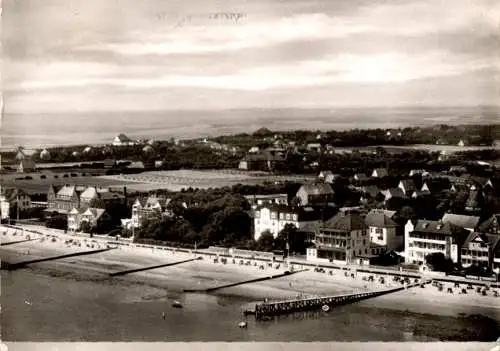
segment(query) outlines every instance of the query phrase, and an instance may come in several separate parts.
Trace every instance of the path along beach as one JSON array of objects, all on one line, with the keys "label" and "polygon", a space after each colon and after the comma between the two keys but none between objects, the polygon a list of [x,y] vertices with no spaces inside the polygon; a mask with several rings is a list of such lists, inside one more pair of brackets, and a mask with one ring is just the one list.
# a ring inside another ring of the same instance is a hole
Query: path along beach
[{"label": "path along beach", "polygon": [[[168,249],[156,249],[124,246],[113,250],[94,254],[38,263],[26,266],[55,275],[69,276],[79,280],[101,280],[118,279],[123,284],[133,284],[138,283],[180,294],[187,289],[204,289],[282,273],[291,268],[275,263],[270,267],[259,262],[250,261],[250,265],[240,265],[239,258],[233,263],[232,259],[227,259],[227,264],[215,263],[213,257],[206,255],[200,255],[203,259],[172,266],[110,278],[108,274],[120,271],[186,260],[195,257],[193,253],[178,252]],[[388,288],[397,285],[389,275],[384,276],[384,284],[380,283],[380,275],[374,275],[374,282],[367,282],[368,273],[356,273],[355,277],[345,276],[344,271],[334,269],[325,273],[321,273],[311,270],[280,278],[241,285],[219,290],[213,294],[244,298],[250,303],[263,301],[265,299],[274,300],[291,299],[299,296],[324,296]],[[461,284],[460,289],[455,288],[453,283],[444,283],[444,288],[441,292],[436,287],[429,285],[424,288],[414,288],[359,302],[364,305],[410,312],[449,316],[456,316],[460,314],[481,314],[500,321],[500,297],[494,297],[494,289],[490,289],[485,297],[474,290],[467,290],[467,294],[458,293],[467,285]],[[30,226],[22,230],[0,226],[0,239],[2,243],[39,238],[41,239],[0,247],[0,258],[10,263],[14,263],[82,251],[102,249],[108,245],[106,240],[71,235],[41,227],[34,228]],[[294,270],[310,268],[295,265]],[[448,288],[453,288],[453,293],[447,292]],[[36,234],[31,231],[37,231],[42,234]]]}]

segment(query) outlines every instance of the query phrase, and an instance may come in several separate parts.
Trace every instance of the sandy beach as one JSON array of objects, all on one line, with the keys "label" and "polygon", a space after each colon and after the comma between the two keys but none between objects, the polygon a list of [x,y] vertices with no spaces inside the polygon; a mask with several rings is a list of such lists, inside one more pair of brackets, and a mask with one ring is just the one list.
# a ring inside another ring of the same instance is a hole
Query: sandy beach
[{"label": "sandy beach", "polygon": [[[30,268],[79,279],[104,280],[114,279],[126,284],[127,282],[145,284],[174,293],[181,293],[186,289],[204,289],[237,282],[279,274],[290,268],[282,265],[278,268],[276,263],[271,267],[264,265],[264,269],[259,268],[260,262],[255,265],[240,265],[237,259],[235,265],[230,258],[227,264],[215,263],[212,257],[202,255],[203,259],[172,266],[139,272],[117,277],[109,278],[108,273],[181,261],[194,258],[194,254],[173,251],[165,249],[135,248],[123,247],[100,253],[32,264]],[[285,277],[222,289],[212,293],[219,295],[237,296],[252,301],[291,299],[300,294],[304,296],[323,296],[370,290],[385,289],[396,284],[390,277],[385,276],[385,285],[379,282],[380,276],[374,275],[374,282],[367,282],[366,277],[370,274],[358,273],[355,278],[346,277],[342,271],[334,270],[321,273],[310,270]],[[413,312],[443,315],[474,314],[483,314],[500,321],[500,297],[495,297],[492,290],[487,291],[487,296],[483,296],[474,290],[467,290],[467,295],[459,294],[453,283],[445,283],[443,292],[430,285],[423,288],[415,288],[359,302],[366,305]],[[2,246],[0,251],[2,260],[13,263],[47,257],[62,255],[80,251],[88,251],[107,247],[106,240],[94,239],[60,233],[44,228],[41,235],[1,226],[0,231],[1,243],[38,238],[38,240]],[[453,293],[446,292],[448,287],[454,289]],[[294,270],[303,268],[295,265]],[[466,287],[463,283],[460,289]]]}]

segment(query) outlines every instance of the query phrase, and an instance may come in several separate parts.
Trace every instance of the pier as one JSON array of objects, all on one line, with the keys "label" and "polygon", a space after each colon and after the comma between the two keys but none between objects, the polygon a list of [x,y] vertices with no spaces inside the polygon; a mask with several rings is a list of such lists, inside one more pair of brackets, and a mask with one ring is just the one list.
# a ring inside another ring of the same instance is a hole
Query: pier
[{"label": "pier", "polygon": [[281,274],[264,277],[258,278],[253,279],[240,282],[232,283],[216,287],[205,289],[201,289],[197,290],[195,289],[191,290],[191,289],[184,290],[184,292],[190,292],[188,293],[199,292],[203,292],[207,293],[222,289],[236,286],[246,284],[263,281],[275,279],[287,276],[298,273],[303,271],[307,271],[307,269],[305,270],[291,272],[287,271],[285,273]]},{"label": "pier", "polygon": [[43,258],[26,261],[15,263],[9,263],[2,261],[1,266],[2,264],[2,269],[13,270],[21,268],[29,264],[37,263],[41,262],[50,261],[66,258],[94,254],[109,251],[114,249],[112,248],[106,248],[102,249],[89,251],[78,252],[64,255]]},{"label": "pier", "polygon": [[197,258],[190,259],[176,262],[172,262],[164,264],[152,266],[145,267],[134,269],[128,270],[112,273],[109,274],[110,277],[119,276],[134,273],[149,270],[160,268],[177,265],[193,261],[202,259],[201,257],[197,257]]},{"label": "pier", "polygon": [[385,290],[372,291],[366,292],[332,296],[308,298],[284,301],[262,303],[255,305],[255,310],[251,311],[245,311],[245,314],[254,314],[257,319],[284,314],[304,311],[319,310],[325,305],[329,307],[348,304],[375,297],[403,290],[424,284],[429,284],[430,280],[426,282],[410,284],[405,287],[398,287]]}]

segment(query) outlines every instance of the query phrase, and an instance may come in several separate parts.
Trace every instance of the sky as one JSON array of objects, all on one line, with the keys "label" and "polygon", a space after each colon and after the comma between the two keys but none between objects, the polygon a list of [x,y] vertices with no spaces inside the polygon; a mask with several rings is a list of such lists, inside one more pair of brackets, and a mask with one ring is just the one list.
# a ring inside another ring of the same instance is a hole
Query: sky
[{"label": "sky", "polygon": [[389,1],[357,0],[95,0],[3,0],[3,62],[2,77],[6,113],[51,113],[109,111],[153,111],[187,109],[288,108],[316,108],[394,106],[458,106],[499,105],[500,75],[498,31],[500,27],[500,3],[496,0],[397,0]]}]

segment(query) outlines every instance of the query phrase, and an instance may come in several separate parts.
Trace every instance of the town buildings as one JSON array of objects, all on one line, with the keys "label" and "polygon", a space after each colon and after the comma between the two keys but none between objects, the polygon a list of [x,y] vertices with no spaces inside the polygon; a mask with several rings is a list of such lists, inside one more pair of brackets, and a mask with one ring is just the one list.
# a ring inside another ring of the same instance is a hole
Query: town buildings
[{"label": "town buildings", "polygon": [[170,201],[170,199],[163,197],[151,196],[147,198],[137,198],[134,203],[132,207],[131,227],[136,229],[141,228],[142,224],[145,219],[150,218],[155,215],[160,216],[164,215],[168,204]]},{"label": "town buildings", "polygon": [[98,230],[102,228],[109,229],[107,225],[111,222],[111,218],[105,209],[88,207],[85,210],[81,209],[73,208],[68,214],[68,231],[74,231],[72,232],[80,231],[86,225],[88,230],[92,232]]},{"label": "town buildings", "polygon": [[414,224],[410,219],[405,226],[405,260],[407,263],[424,264],[426,256],[431,253],[443,253],[445,257],[449,258],[455,263],[459,263],[461,259],[461,248],[469,233],[467,230],[457,226],[448,222],[436,221],[418,220]]},{"label": "town buildings", "polygon": [[339,212],[336,216],[325,222],[317,229],[314,242],[314,247],[307,249],[307,260],[333,262],[347,264],[369,264],[369,257],[372,257],[370,250],[370,237],[368,233],[368,227],[359,213],[355,212]]},{"label": "town buildings", "polygon": [[254,239],[258,241],[263,232],[267,231],[273,234],[274,237],[277,237],[279,233],[288,223],[300,230],[312,225],[316,225],[323,220],[330,218],[334,210],[332,207],[322,208],[316,208],[309,206],[291,206],[273,203],[274,204],[264,204],[255,208],[254,213]]},{"label": "town buildings", "polygon": [[368,231],[370,236],[370,240],[372,244],[372,254],[376,255],[389,251],[399,251],[403,249],[404,245],[404,236],[397,230],[398,224],[392,219],[397,211],[379,210],[372,210],[365,216],[365,222],[368,227]]},{"label": "town buildings", "polygon": [[114,146],[132,146],[136,144],[134,141],[124,134],[122,133],[118,135],[113,139],[112,144]]},{"label": "town buildings", "polygon": [[249,203],[251,207],[251,208],[255,209],[258,206],[265,204],[270,204],[274,203],[275,204],[288,205],[288,195],[286,194],[270,194],[268,195],[246,195],[245,198]]},{"label": "town buildings", "polygon": [[296,197],[299,201],[301,206],[316,205],[325,205],[333,201],[334,193],[331,187],[328,183],[316,182],[311,183],[303,184],[296,193]]}]

